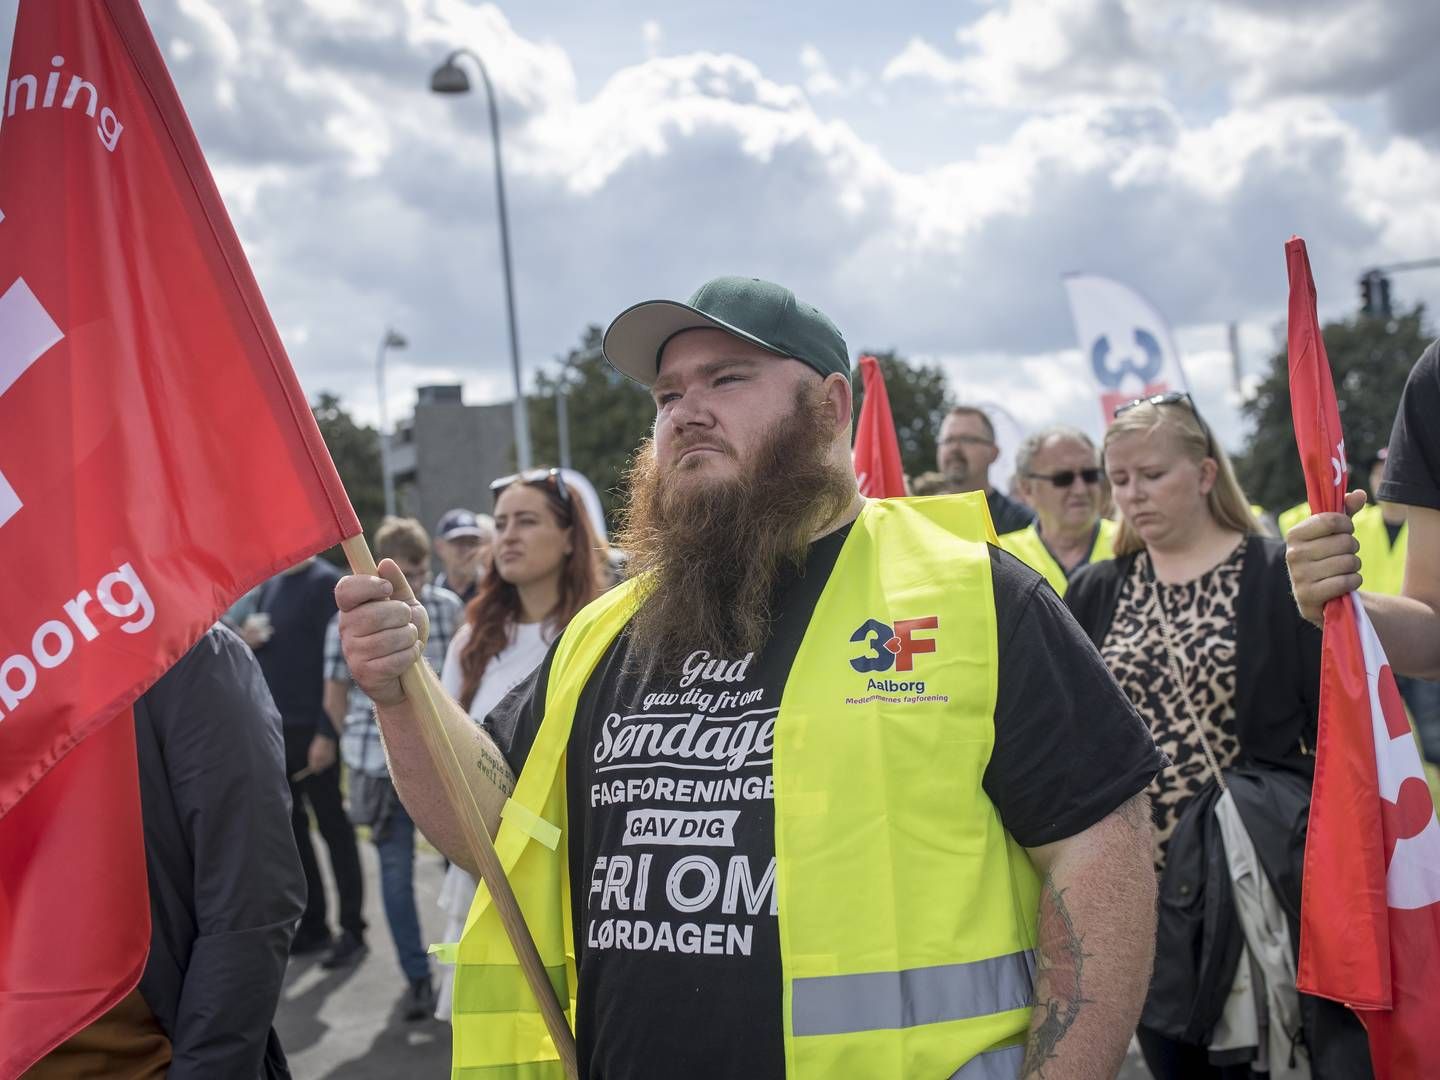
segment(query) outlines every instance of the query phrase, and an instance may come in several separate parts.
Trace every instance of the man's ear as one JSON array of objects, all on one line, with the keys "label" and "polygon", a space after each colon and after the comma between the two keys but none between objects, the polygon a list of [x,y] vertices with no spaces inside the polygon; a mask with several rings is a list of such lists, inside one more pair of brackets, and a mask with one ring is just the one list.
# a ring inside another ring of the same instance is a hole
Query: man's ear
[{"label": "man's ear", "polygon": [[821,391],[835,410],[835,431],[843,430],[848,433],[853,424],[854,402],[852,387],[848,376],[838,373],[832,373],[824,378]]}]

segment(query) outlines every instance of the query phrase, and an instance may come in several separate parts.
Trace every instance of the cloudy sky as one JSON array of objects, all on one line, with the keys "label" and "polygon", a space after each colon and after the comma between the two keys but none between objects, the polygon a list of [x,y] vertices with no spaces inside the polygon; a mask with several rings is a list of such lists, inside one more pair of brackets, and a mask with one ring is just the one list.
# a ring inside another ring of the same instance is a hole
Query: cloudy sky
[{"label": "cloudy sky", "polygon": [[[1282,242],[1297,231],[1309,242],[1324,316],[1354,309],[1357,273],[1369,265],[1440,255],[1440,5],[1431,0],[974,0],[949,4],[732,0],[728,5],[621,0],[585,5],[549,0],[497,5],[451,0],[145,0],[145,8],[306,390],[335,390],[362,419],[375,418],[374,351],[387,324],[407,335],[411,348],[390,356],[390,415],[408,412],[415,383],[464,380],[469,401],[506,400],[510,388],[490,151],[482,98],[431,95],[428,74],[453,46],[467,45],[486,57],[501,101],[522,355],[529,371],[554,363],[586,326],[650,296],[682,297],[715,273],[747,273],[779,280],[835,317],[853,350],[888,348],[944,364],[961,398],[1000,402],[1025,425],[1062,420],[1097,428],[1099,411],[1076,345],[1059,275],[1075,269],[1107,274],[1140,286],[1171,319],[1200,401],[1232,448],[1241,441],[1223,327],[1236,319],[1251,372],[1273,348],[1286,297]],[[1398,300],[1440,303],[1440,270],[1396,277]],[[0,67],[7,67],[17,0],[0,0]]]}]

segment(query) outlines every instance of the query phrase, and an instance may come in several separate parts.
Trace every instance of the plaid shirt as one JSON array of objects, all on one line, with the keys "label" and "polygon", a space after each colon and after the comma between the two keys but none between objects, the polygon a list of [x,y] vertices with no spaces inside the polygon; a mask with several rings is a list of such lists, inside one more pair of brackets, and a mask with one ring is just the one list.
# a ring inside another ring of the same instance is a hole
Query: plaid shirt
[{"label": "plaid shirt", "polygon": [[[332,681],[349,682],[345,723],[340,742],[340,752],[345,765],[353,771],[382,777],[388,773],[378,725],[370,699],[353,682],[341,648],[337,615],[328,625],[325,646],[325,679]],[[437,672],[442,665],[451,640],[462,620],[463,607],[458,597],[448,590],[427,583],[422,589],[420,598],[429,616],[430,629],[424,655]]]}]

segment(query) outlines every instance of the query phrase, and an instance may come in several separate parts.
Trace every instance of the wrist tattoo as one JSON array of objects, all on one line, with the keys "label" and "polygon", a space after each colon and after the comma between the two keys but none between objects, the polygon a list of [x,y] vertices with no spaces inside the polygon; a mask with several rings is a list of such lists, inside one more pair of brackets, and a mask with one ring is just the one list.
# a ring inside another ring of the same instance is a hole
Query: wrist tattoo
[{"label": "wrist tattoo", "polygon": [[1021,1074],[1022,1078],[1042,1078],[1045,1065],[1057,1057],[1058,1046],[1074,1023],[1087,999],[1083,996],[1082,975],[1087,954],[1083,947],[1083,936],[1077,931],[1064,898],[1065,889],[1057,889],[1048,875],[1043,882],[1039,914],[1034,1008],[1039,1016],[1033,1015]]}]

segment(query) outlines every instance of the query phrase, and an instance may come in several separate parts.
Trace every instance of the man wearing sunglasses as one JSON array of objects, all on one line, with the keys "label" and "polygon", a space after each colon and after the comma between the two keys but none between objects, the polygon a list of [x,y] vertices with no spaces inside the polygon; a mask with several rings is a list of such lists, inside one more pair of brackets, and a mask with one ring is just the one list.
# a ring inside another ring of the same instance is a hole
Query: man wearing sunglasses
[{"label": "man wearing sunglasses", "polygon": [[[650,390],[657,412],[653,436],[636,452],[624,546],[636,574],[576,614],[539,669],[476,728],[447,700],[444,717],[472,784],[540,953],[573,1017],[582,1076],[693,1078],[1102,1076],[1119,1069],[1148,984],[1155,897],[1146,788],[1163,759],[1093,648],[1040,577],[994,545],[982,494],[868,502],[859,495],[850,455],[853,408],[848,348],[830,319],[778,284],[721,277],[682,302],[652,300],[621,313],[603,338],[608,362]],[[469,858],[415,731],[416,715],[396,681],[424,634],[423,612],[387,599],[386,581],[352,576],[337,591],[350,670],[376,703],[398,789],[428,838],[463,866]],[[482,888],[459,946],[453,1022],[456,1073],[561,1075],[494,908]]]},{"label": "man wearing sunglasses", "polygon": [[1044,576],[1059,596],[1064,596],[1070,576],[1084,565],[1113,557],[1113,537],[1119,526],[1102,516],[1108,499],[1097,449],[1089,437],[1077,429],[1055,426],[1030,435],[1017,451],[1016,465],[1020,490],[1037,514],[1037,521],[1024,529],[1000,536],[1001,546]]}]

